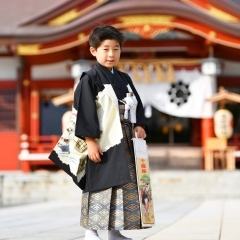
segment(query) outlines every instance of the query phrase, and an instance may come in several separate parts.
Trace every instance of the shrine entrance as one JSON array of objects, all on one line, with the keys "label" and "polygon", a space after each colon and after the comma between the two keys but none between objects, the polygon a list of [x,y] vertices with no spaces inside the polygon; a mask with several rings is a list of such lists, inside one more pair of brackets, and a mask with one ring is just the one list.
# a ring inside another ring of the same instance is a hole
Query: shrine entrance
[{"label": "shrine entrance", "polygon": [[150,143],[158,143],[172,145],[191,145],[191,130],[192,132],[191,119],[189,118],[182,118],[169,115],[165,113],[159,111],[154,108],[152,108],[152,116],[149,118],[147,118],[147,123],[150,131],[148,136],[147,139]]}]

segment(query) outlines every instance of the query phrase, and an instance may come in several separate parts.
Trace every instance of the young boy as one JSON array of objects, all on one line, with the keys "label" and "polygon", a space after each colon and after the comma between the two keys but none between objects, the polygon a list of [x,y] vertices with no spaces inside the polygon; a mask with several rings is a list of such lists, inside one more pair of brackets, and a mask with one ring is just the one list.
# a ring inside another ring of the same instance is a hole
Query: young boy
[{"label": "young boy", "polygon": [[[113,27],[108,25],[102,25],[93,29],[90,35],[89,40],[91,54],[95,57],[97,62],[91,70],[83,73],[74,93],[74,99],[73,110],[76,114],[75,129],[75,137],[85,141],[81,146],[87,145],[87,152],[85,155],[80,151],[77,155],[77,159],[86,158],[86,163],[85,176],[79,185],[83,190],[81,209],[81,221],[80,225],[86,229],[85,236],[85,240],[100,240],[97,230],[108,230],[108,239],[113,240],[132,239],[124,237],[120,234],[119,230],[133,230],[142,228],[141,223],[140,208],[136,176],[135,164],[132,141],[132,132],[136,132],[139,138],[145,138],[146,134],[145,130],[146,126],[143,107],[138,94],[129,76],[125,73],[118,71],[115,67],[119,62],[122,45],[124,40],[124,36],[120,31]],[[66,168],[68,161],[67,155],[62,154],[62,150],[67,149],[64,145],[66,141],[61,140],[63,144],[59,143],[49,158],[58,160],[54,162],[71,175],[73,171],[74,167]],[[75,128],[68,128],[69,133]],[[78,170],[78,174],[81,167],[79,163]],[[62,155],[63,160],[59,159]]]},{"label": "young boy", "polygon": [[143,106],[130,78],[127,74],[119,71],[115,68],[119,61],[124,37],[120,31],[111,26],[103,25],[93,29],[89,37],[90,51],[97,61],[93,69],[83,75],[75,91],[74,98],[74,108],[78,111],[76,124],[75,135],[80,138],[85,138],[87,144],[88,154],[88,159],[86,170],[86,183],[82,198],[81,225],[86,229],[85,240],[100,239],[97,234],[97,230],[109,230],[108,235],[109,240],[131,239],[125,237],[120,234],[119,230],[124,230],[141,229],[141,224],[135,166],[133,148],[131,140],[132,136],[132,123],[128,119],[124,119],[125,106],[122,102],[126,98],[126,94],[132,92],[138,102],[136,110],[136,121],[134,124],[134,132],[136,132],[139,138],[146,138],[146,127]]}]

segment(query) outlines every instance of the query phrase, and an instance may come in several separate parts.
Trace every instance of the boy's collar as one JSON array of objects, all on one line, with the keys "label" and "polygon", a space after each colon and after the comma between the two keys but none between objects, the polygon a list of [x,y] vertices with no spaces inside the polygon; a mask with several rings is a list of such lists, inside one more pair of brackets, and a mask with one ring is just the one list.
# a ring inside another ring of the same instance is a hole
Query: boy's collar
[{"label": "boy's collar", "polygon": [[113,66],[111,70],[110,70],[106,67],[101,64],[97,61],[96,60],[96,64],[102,68],[112,73],[113,75],[114,73],[114,68]]},{"label": "boy's collar", "polygon": [[[97,72],[99,68],[99,70],[103,73],[104,73],[104,74],[109,81],[113,83],[111,84],[115,87],[121,87],[121,86],[120,82],[116,79],[114,79],[119,77],[117,73],[117,70],[113,67],[111,71],[102,65],[98,62],[96,62]],[[113,75],[112,71],[115,72]]]}]

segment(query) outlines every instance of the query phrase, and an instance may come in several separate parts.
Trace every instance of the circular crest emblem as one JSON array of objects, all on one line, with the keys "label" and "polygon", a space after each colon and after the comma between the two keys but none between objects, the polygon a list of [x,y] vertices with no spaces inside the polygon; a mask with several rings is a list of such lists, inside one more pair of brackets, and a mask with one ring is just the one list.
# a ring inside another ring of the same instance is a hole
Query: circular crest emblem
[{"label": "circular crest emblem", "polygon": [[174,103],[178,106],[180,106],[184,104],[185,103],[187,103],[188,99],[188,98],[191,94],[189,90],[189,85],[187,84],[185,84],[181,81],[178,82],[174,84],[171,84],[171,88],[168,94],[170,98],[170,102],[173,103]]}]

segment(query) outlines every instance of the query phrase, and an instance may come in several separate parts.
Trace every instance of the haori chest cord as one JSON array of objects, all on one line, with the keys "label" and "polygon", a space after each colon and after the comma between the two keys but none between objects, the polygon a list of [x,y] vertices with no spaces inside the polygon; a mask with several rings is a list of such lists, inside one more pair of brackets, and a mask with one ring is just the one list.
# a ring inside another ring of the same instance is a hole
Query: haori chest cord
[{"label": "haori chest cord", "polygon": [[136,135],[136,133],[134,133],[134,123],[136,123],[136,117],[137,101],[133,94],[133,92],[128,92],[130,93],[127,93],[125,98],[122,100],[118,100],[123,103],[124,103],[125,107],[124,116],[125,119],[129,119],[132,124],[132,136],[138,137],[134,135]]}]

